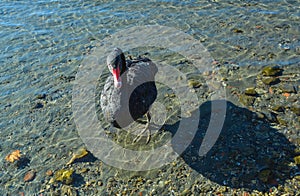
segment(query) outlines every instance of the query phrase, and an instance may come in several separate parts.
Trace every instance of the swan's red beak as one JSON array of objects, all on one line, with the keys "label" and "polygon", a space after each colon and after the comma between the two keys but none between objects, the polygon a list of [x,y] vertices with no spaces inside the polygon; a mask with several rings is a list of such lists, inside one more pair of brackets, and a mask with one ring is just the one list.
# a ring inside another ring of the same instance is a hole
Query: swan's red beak
[{"label": "swan's red beak", "polygon": [[112,72],[114,80],[114,86],[117,88],[121,88],[122,84],[120,74],[120,69],[118,65],[117,67],[112,69]]}]

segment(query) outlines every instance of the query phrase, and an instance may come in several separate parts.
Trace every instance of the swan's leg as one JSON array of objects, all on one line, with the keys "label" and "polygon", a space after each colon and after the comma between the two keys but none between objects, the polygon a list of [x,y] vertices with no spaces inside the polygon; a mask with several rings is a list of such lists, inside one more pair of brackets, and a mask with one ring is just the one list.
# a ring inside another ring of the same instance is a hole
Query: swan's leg
[{"label": "swan's leg", "polygon": [[146,130],[148,134],[147,137],[146,144],[148,144],[151,138],[151,134],[150,129],[149,130],[150,124],[151,116],[149,112],[146,113],[147,122],[146,126],[144,130],[144,133]]},{"label": "swan's leg", "polygon": [[151,117],[149,112],[146,113],[147,122],[146,126],[136,137],[133,141],[134,143],[137,142],[146,131],[148,132],[146,143],[147,145],[149,142],[151,137],[151,133],[149,128]]}]

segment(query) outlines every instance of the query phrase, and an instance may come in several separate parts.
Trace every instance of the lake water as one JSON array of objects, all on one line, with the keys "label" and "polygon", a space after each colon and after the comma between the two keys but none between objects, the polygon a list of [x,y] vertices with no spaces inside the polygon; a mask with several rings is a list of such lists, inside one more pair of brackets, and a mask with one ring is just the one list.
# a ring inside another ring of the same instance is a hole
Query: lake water
[{"label": "lake water", "polygon": [[[0,4],[0,115],[0,155],[1,159],[0,168],[0,194],[25,192],[25,196],[38,194],[41,189],[50,190],[46,185],[50,177],[45,176],[45,172],[50,169],[54,171],[63,168],[64,164],[70,159],[73,151],[84,146],[79,136],[72,114],[72,83],[82,62],[101,41],[116,33],[132,27],[148,25],[159,25],[174,28],[187,34],[200,41],[203,46],[207,48],[212,58],[224,64],[234,64],[242,67],[252,65],[256,66],[275,65],[283,66],[294,65],[300,62],[300,0],[252,1],[179,1],[175,0],[147,1],[106,1],[78,0],[60,1],[56,0],[42,1],[20,1],[2,0]],[[15,167],[5,161],[5,156],[18,148],[30,160],[30,164],[24,168]],[[117,171],[109,166],[104,166],[103,173],[99,174],[105,185],[108,176],[113,176]],[[35,179],[31,182],[24,182],[23,178],[29,168],[37,171]],[[144,53],[149,52],[155,60],[164,56],[160,53],[138,50]],[[97,168],[101,167],[96,160]]]}]

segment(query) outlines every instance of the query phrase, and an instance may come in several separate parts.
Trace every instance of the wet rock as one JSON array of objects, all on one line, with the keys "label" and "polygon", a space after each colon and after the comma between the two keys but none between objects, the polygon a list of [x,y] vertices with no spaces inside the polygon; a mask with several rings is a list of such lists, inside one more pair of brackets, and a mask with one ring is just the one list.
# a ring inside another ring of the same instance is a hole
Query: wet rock
[{"label": "wet rock", "polygon": [[297,115],[300,116],[300,106],[297,106],[295,105],[290,108],[292,112],[293,112]]},{"label": "wet rock", "polygon": [[69,186],[64,185],[64,186],[61,187],[61,195],[75,196],[78,195],[76,191],[76,190],[73,189]]},{"label": "wet rock", "polygon": [[246,106],[249,106],[253,104],[255,100],[255,97],[242,94],[241,96],[240,94],[239,101]]},{"label": "wet rock", "polygon": [[191,190],[187,189],[186,189],[182,191],[180,195],[186,196],[187,195],[191,195],[192,194]]},{"label": "wet rock", "polygon": [[264,67],[262,71],[262,75],[265,76],[278,76],[282,74],[283,69],[279,68],[281,67],[275,66],[266,66],[268,67]]},{"label": "wet rock", "polygon": [[28,182],[33,180],[35,177],[36,176],[36,172],[32,170],[31,170],[27,172],[24,177],[24,182]]},{"label": "wet rock", "polygon": [[264,117],[266,116],[262,113],[257,111],[256,114],[257,118],[262,119],[266,118]]},{"label": "wet rock", "polygon": [[272,59],[272,58],[276,57],[276,54],[272,53],[268,53],[268,57]]},{"label": "wet rock", "polygon": [[287,125],[288,122],[283,116],[279,116],[279,114],[276,118],[279,124],[283,125]]},{"label": "wet rock", "polygon": [[176,94],[174,93],[167,93],[166,92],[165,97],[171,98],[175,98],[176,96]]},{"label": "wet rock", "polygon": [[294,175],[294,178],[298,180],[300,180],[300,172],[296,172]]},{"label": "wet rock", "polygon": [[98,186],[103,186],[103,183],[100,179],[97,183]]},{"label": "wet rock", "polygon": [[294,156],[294,160],[297,165],[300,165],[300,155],[295,157]]},{"label": "wet rock", "polygon": [[73,75],[69,76],[62,75],[61,74],[60,79],[66,82],[70,82],[74,80],[75,80],[75,76],[71,76]]},{"label": "wet rock", "polygon": [[82,173],[80,174],[88,172],[90,170],[87,168],[83,168],[79,170],[79,173]]},{"label": "wet rock", "polygon": [[52,176],[53,175],[53,171],[51,170],[47,170],[46,173],[47,176]]},{"label": "wet rock", "polygon": [[277,122],[277,117],[276,119],[277,116],[278,115],[273,112],[266,110],[262,111],[263,115],[264,113],[265,118],[271,122]]},{"label": "wet rock", "polygon": [[267,85],[272,85],[277,84],[281,81],[280,80],[279,78],[271,77],[265,77],[267,78],[262,78],[262,82]]},{"label": "wet rock", "polygon": [[293,137],[295,138],[291,138],[291,141],[296,144],[300,146],[300,138],[296,137],[297,138]]},{"label": "wet rock", "polygon": [[54,176],[50,181],[50,183],[57,182],[61,182],[68,185],[72,183],[73,182],[73,178],[72,176],[74,172],[75,171],[71,168],[72,169],[63,169],[57,171],[57,173],[56,171]]},{"label": "wet rock", "polygon": [[254,96],[258,95],[257,94],[257,93],[254,87],[249,87],[251,88],[246,88],[244,93],[247,95]]},{"label": "wet rock", "polygon": [[281,84],[279,87],[280,90],[284,93],[296,93],[296,91],[294,85],[290,84]]},{"label": "wet rock", "polygon": [[194,88],[199,88],[201,86],[201,82],[198,81],[193,79],[190,79],[188,82],[189,87]]},{"label": "wet rock", "polygon": [[271,109],[277,112],[283,112],[284,111],[284,107],[280,105],[274,105]]},{"label": "wet rock", "polygon": [[282,23],[282,24],[275,25],[274,28],[274,29],[279,30],[285,30],[291,28],[291,25],[286,23]]},{"label": "wet rock", "polygon": [[235,28],[235,29],[232,30],[232,32],[237,33],[243,33],[244,31],[240,29]]},{"label": "wet rock", "polygon": [[272,174],[272,172],[269,168],[265,168],[265,169],[260,170],[258,174],[258,179],[265,183],[267,183]]},{"label": "wet rock", "polygon": [[36,97],[38,99],[45,99],[46,98],[46,94],[44,93],[39,93],[41,94],[37,94]]},{"label": "wet rock", "polygon": [[87,152],[86,148],[82,148],[80,149],[75,153],[73,155],[69,162],[66,164],[68,165],[72,164],[76,159],[78,159],[82,158],[87,155],[88,155],[88,150]]},{"label": "wet rock", "polygon": [[44,104],[40,102],[38,102],[38,104],[37,102],[33,108],[34,109],[39,109],[44,107]]}]

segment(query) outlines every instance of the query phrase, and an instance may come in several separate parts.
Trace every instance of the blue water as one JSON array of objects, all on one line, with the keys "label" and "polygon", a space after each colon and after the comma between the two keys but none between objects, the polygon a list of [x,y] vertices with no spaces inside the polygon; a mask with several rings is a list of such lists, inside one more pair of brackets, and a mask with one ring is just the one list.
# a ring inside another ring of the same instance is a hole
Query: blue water
[{"label": "blue water", "polygon": [[[232,1],[181,1],[177,0],[153,1],[97,1],[89,0],[81,1],[77,0],[61,1],[18,1],[2,0],[0,4],[0,133],[0,156],[3,161],[5,156],[15,149],[19,149],[32,159],[31,165],[42,173],[51,168],[55,170],[55,160],[59,161],[57,157],[70,156],[66,153],[82,145],[78,136],[74,123],[69,121],[72,117],[70,109],[72,85],[64,81],[66,77],[75,76],[79,66],[92,47],[115,32],[131,27],[146,25],[159,25],[177,28],[199,40],[207,48],[214,59],[224,63],[229,62],[241,66],[254,65],[258,66],[271,64],[284,65],[291,65],[300,62],[300,1]],[[7,164],[1,161],[0,187],[5,187],[5,193],[21,189],[24,184],[22,179],[26,170],[18,170],[13,167],[6,170]],[[37,102],[36,96],[45,93],[49,96],[43,103],[48,108],[34,113],[34,108]],[[41,173],[32,184],[34,188],[27,188],[32,192],[37,193],[45,176]],[[56,159],[51,155],[56,154]]]}]

